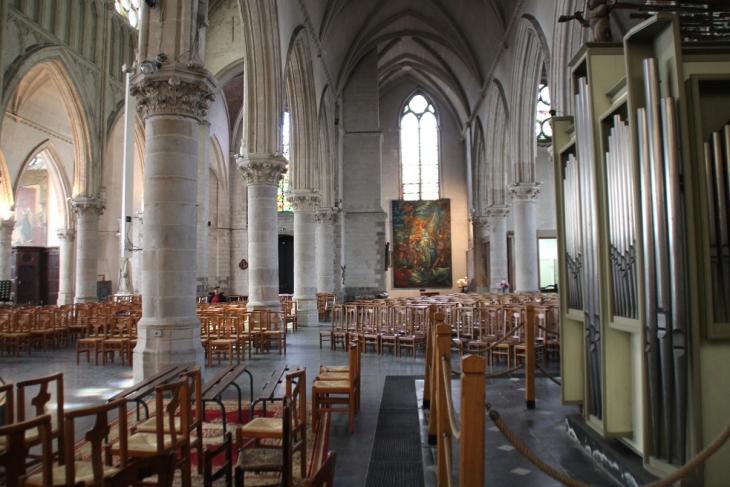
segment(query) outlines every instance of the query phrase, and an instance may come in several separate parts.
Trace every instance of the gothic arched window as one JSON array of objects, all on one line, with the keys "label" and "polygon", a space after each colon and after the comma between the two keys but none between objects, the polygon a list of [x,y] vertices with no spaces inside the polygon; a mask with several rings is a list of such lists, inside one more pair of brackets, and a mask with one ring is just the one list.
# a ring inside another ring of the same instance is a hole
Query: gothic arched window
[{"label": "gothic arched window", "polygon": [[536,135],[538,143],[549,143],[552,139],[552,127],[550,121],[551,116],[549,112],[550,110],[550,94],[548,86],[545,82],[541,82],[539,86],[536,110]]},{"label": "gothic arched window", "polygon": [[286,171],[278,183],[277,198],[277,207],[279,212],[289,212],[293,211],[291,204],[286,199],[286,195],[289,191],[289,164],[288,164],[290,153],[289,147],[290,145],[290,115],[288,110],[285,110],[283,115],[282,132],[282,155],[287,160]]},{"label": "gothic arched window", "polygon": [[141,0],[115,0],[115,8],[117,12],[127,18],[129,22],[132,27],[138,28],[140,13],[140,4]]},{"label": "gothic arched window", "polygon": [[407,200],[432,200],[439,199],[439,141],[438,122],[434,106],[422,95],[416,93],[404,107],[400,123],[402,199]]}]

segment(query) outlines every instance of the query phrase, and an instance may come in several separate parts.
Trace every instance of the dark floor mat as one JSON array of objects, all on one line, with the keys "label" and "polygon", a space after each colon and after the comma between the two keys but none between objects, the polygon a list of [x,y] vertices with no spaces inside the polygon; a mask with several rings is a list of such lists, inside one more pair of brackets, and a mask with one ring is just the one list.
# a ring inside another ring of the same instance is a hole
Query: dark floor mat
[{"label": "dark floor mat", "polygon": [[420,429],[415,384],[415,380],[423,378],[418,376],[387,376],[385,382],[365,487],[419,487],[424,485],[424,476],[422,460]]}]

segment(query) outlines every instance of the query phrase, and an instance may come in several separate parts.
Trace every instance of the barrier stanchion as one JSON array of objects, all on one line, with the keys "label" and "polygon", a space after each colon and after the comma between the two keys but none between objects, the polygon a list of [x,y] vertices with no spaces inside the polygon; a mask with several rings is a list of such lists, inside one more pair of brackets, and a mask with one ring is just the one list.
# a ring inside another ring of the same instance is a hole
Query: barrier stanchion
[{"label": "barrier stanchion", "polygon": [[[436,362],[441,362],[438,358],[436,343],[436,334],[437,324],[443,323],[444,317],[444,313],[435,313],[434,322],[429,328],[429,337],[430,345],[427,344],[427,363],[431,363],[427,367],[426,372],[429,379],[429,398],[430,410],[428,430],[428,443],[432,445],[437,444],[437,433],[438,429],[437,420],[437,411],[436,396],[439,377],[436,372],[440,373],[440,369]],[[426,394],[424,390],[424,398]]]},{"label": "barrier stanchion", "polygon": [[431,371],[433,355],[433,334],[436,321],[435,322],[436,309],[438,308],[434,305],[430,305],[429,308],[426,332],[425,354],[426,360],[424,376],[424,385],[422,405],[424,409],[430,409],[432,382]]},{"label": "barrier stanchion", "polygon": [[535,409],[535,385],[536,363],[535,340],[535,307],[529,304],[526,308],[525,337],[526,346],[525,369],[525,397],[527,409]]},{"label": "barrier stanchion", "polygon": [[486,383],[484,376],[486,369],[486,359],[476,355],[470,355],[461,360],[462,373],[461,378],[460,452],[460,486],[484,486],[485,420],[485,395]]},{"label": "barrier stanchion", "polygon": [[[435,346],[437,357],[433,364],[434,373],[432,385],[436,385],[436,399],[437,445],[437,485],[442,486],[450,485],[451,480],[449,460],[452,444],[450,421],[447,403],[450,390],[447,391],[442,379],[442,368],[447,366],[450,377],[451,340],[452,331],[450,326],[442,322],[443,317],[436,326],[436,341]],[[439,359],[446,356],[449,360],[445,361]],[[433,418],[434,413],[432,409],[431,414]]]}]

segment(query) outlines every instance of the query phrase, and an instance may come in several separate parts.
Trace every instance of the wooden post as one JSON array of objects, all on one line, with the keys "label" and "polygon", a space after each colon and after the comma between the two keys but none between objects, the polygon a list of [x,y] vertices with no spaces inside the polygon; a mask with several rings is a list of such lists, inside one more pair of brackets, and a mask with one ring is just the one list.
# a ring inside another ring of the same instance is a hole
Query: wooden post
[{"label": "wooden post", "polygon": [[525,396],[527,409],[535,409],[535,379],[536,363],[535,340],[535,309],[533,305],[528,305],[526,308],[525,337],[526,346],[525,369]]},{"label": "wooden post", "polygon": [[426,360],[424,378],[424,383],[423,400],[422,404],[424,409],[429,409],[431,401],[431,386],[430,367],[432,364],[433,333],[435,328],[435,316],[437,307],[434,305],[430,305],[428,315],[426,331],[426,339],[425,352]]},{"label": "wooden post", "polygon": [[[434,359],[434,371],[433,382],[436,386],[437,399],[436,397],[437,408],[436,412],[437,420],[437,486],[447,486],[449,482],[447,464],[446,448],[452,449],[452,439],[446,393],[451,393],[445,389],[450,386],[451,339],[452,333],[451,326],[443,323],[443,315],[440,322],[436,327],[436,353]],[[441,361],[442,356],[446,357],[448,361],[449,383],[444,384],[442,375],[444,366]]]},{"label": "wooden post", "polygon": [[[429,380],[429,397],[430,413],[429,418],[428,441],[431,445],[437,444],[437,409],[438,405],[436,399],[439,380],[437,374],[439,361],[437,356],[436,335],[437,324],[443,324],[444,317],[443,313],[436,313],[433,325],[429,327],[429,343],[426,351],[428,363],[430,360],[430,369],[427,363],[426,376]],[[424,399],[426,395],[424,384]]]},{"label": "wooden post", "polygon": [[462,373],[461,377],[460,450],[460,485],[466,487],[484,485],[485,407],[485,397],[486,381],[484,375],[486,368],[486,359],[477,355],[468,355],[461,360]]}]

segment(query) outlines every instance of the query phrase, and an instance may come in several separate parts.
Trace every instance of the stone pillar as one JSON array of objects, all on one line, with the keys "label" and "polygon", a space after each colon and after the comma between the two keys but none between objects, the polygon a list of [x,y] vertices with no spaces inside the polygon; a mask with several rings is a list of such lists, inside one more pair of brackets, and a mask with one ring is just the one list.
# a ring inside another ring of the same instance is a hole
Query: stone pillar
[{"label": "stone pillar", "polygon": [[489,277],[487,274],[487,261],[488,257],[485,253],[485,244],[489,234],[489,222],[487,216],[480,216],[472,218],[474,237],[474,276],[472,276],[475,282],[477,292],[484,292],[489,290]]},{"label": "stone pillar", "polygon": [[539,183],[516,183],[508,188],[513,202],[515,227],[514,231],[515,245],[515,282],[512,288],[515,292],[535,292],[539,291],[538,280],[538,250],[536,228],[536,213],[535,202],[540,190]]},{"label": "stone pillar", "polygon": [[56,232],[60,242],[59,255],[59,288],[57,305],[73,304],[74,292],[73,254],[74,248],[74,243],[76,232],[74,229],[60,229]]},{"label": "stone pillar", "polygon": [[105,208],[102,199],[80,196],[71,201],[73,209],[77,216],[77,222],[78,242],[76,246],[76,253],[75,293],[74,303],[97,302],[98,227],[99,218]]},{"label": "stone pillar", "polygon": [[210,221],[209,210],[210,206],[209,197],[209,148],[210,124],[206,121],[202,121],[198,127],[198,178],[197,201],[197,252],[196,265],[197,273],[196,277],[198,294],[207,294],[209,286],[208,282],[209,274],[209,247],[208,243],[209,239],[209,233],[208,222]]},{"label": "stone pillar", "polygon": [[133,87],[132,92],[138,99],[138,108],[144,117],[146,134],[144,188],[144,217],[145,221],[142,275],[142,317],[138,323],[138,343],[134,351],[133,377],[136,382],[176,365],[189,365],[204,364],[204,352],[200,338],[200,324],[196,312],[196,268],[198,169],[199,122],[207,115],[207,109],[212,99],[215,82],[207,71],[186,69],[178,65],[171,71],[160,70],[139,80]]},{"label": "stone pillar", "polygon": [[267,309],[276,310],[280,309],[278,278],[278,231],[277,188],[278,182],[286,169],[286,160],[282,157],[269,154],[249,154],[237,157],[238,167],[248,186],[248,232],[249,294],[248,309]]},{"label": "stone pillar", "polygon": [[490,274],[487,278],[489,283],[490,291],[494,292],[499,290],[498,286],[503,280],[509,282],[507,241],[507,226],[506,221],[509,214],[509,208],[505,206],[494,206],[486,208],[486,215],[489,221],[490,233],[490,252],[488,257],[490,265]]},{"label": "stone pillar", "polygon": [[316,261],[315,212],[322,198],[316,191],[307,189],[299,189],[288,192],[287,199],[292,205],[294,216],[294,299],[297,303],[297,324],[304,326],[318,326],[318,315],[316,298],[317,286]]},{"label": "stone pillar", "polygon": [[337,209],[333,208],[319,208],[315,216],[316,226],[315,244],[316,252],[316,262],[317,292],[322,292],[331,293],[335,292],[335,280],[334,265],[335,261],[334,254],[335,230],[334,226],[337,218]]},{"label": "stone pillar", "polygon": [[12,242],[12,235],[15,225],[15,220],[9,219],[0,221],[0,280],[11,280],[11,275]]}]

